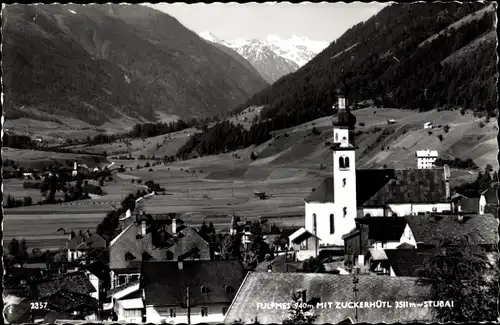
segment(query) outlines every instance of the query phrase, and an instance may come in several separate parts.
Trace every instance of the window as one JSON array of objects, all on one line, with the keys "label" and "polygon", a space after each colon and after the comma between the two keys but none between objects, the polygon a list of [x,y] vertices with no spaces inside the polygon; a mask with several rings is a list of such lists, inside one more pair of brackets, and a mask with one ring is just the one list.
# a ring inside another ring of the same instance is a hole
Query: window
[{"label": "window", "polygon": [[123,312],[123,316],[126,317],[141,317],[142,315],[142,313],[140,309],[131,309],[129,310],[124,310]]},{"label": "window", "polygon": [[306,238],[305,240],[300,243],[300,249],[303,250],[307,250],[308,248],[308,242]]},{"label": "window", "polygon": [[343,157],[339,157],[339,168],[343,169],[344,168],[345,168],[344,162],[344,158]]},{"label": "window", "polygon": [[119,275],[118,278],[118,285],[122,285],[126,283],[126,276],[124,275]]},{"label": "window", "polygon": [[335,141],[338,142],[338,133],[336,133],[335,136]]},{"label": "window", "polygon": [[344,178],[343,181],[343,187],[347,186],[346,185],[346,178]]},{"label": "window", "polygon": [[201,316],[204,317],[208,317],[208,307],[201,307]]},{"label": "window", "polygon": [[225,289],[226,293],[230,293],[234,292],[234,290],[231,286],[227,285],[226,284]]},{"label": "window", "polygon": [[170,316],[171,318],[175,318],[176,316],[176,309],[174,308],[170,308]]},{"label": "window", "polygon": [[330,214],[330,234],[334,234],[335,229],[334,224],[334,215],[332,214]]},{"label": "window", "polygon": [[135,274],[133,275],[131,275],[129,281],[132,282],[139,280],[139,275]]},{"label": "window", "polygon": [[343,209],[343,216],[346,217],[347,213],[347,209],[345,206]]},{"label": "window", "polygon": [[226,315],[228,308],[229,307],[222,307],[222,314],[223,316]]},{"label": "window", "polygon": [[208,293],[208,287],[203,285],[202,287],[201,285],[201,292],[204,293]]},{"label": "window", "polygon": [[166,254],[166,259],[168,260],[172,260],[174,259],[174,255],[171,251],[167,251]]},{"label": "window", "polygon": [[344,161],[345,167],[345,168],[349,168],[349,157],[345,157]]},{"label": "window", "polygon": [[315,213],[313,213],[313,229],[316,229],[317,223],[317,217]]}]

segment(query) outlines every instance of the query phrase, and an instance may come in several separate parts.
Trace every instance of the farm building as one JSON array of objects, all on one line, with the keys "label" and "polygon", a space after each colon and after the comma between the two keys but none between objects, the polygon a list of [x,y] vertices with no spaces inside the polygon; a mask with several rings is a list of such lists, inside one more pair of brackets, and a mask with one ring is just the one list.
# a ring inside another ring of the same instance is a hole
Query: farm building
[{"label": "farm building", "polygon": [[431,150],[427,149],[429,150],[424,150],[416,151],[417,163],[417,168],[420,169],[430,169],[435,167],[434,164],[436,160],[438,157],[438,151],[436,150]]},{"label": "farm building", "polygon": [[388,119],[387,122],[389,124],[395,124],[396,122],[396,120],[394,119]]},{"label": "farm building", "polygon": [[101,236],[97,234],[93,234],[88,230],[87,233],[83,233],[83,232],[76,236],[73,232],[70,233],[68,241],[66,245],[68,257],[68,261],[73,261],[78,259],[82,257],[89,251],[93,249],[97,249],[106,248],[106,242]]},{"label": "farm building", "polygon": [[339,112],[333,122],[334,127],[333,160],[333,175],[325,179],[316,190],[305,199],[305,229],[319,238],[321,247],[339,248],[344,246],[343,236],[351,231],[356,226],[355,219],[359,216],[369,215],[374,216],[402,216],[420,213],[433,212],[451,211],[450,191],[449,182],[450,173],[449,168],[433,169],[396,170],[390,169],[356,169],[355,149],[353,131],[356,119],[345,105],[345,98],[339,97]]}]

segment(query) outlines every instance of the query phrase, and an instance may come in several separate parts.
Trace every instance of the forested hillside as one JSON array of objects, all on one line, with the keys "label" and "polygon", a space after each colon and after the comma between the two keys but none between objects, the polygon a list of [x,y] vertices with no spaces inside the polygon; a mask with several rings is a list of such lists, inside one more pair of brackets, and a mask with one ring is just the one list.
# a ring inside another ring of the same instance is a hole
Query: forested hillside
[{"label": "forested hillside", "polygon": [[[263,119],[283,114],[300,115],[306,111],[314,111],[319,115],[329,115],[335,98],[336,85],[344,78],[350,90],[349,99],[353,102],[370,99],[381,99],[384,106],[391,107],[426,110],[438,106],[461,106],[467,109],[493,111],[496,106],[496,42],[486,42],[458,64],[441,64],[446,58],[494,29],[495,9],[473,13],[489,5],[480,3],[435,3],[395,4],[385,8],[378,14],[367,21],[354,26],[299,71],[283,78],[265,90],[255,95],[238,109],[253,105],[268,105],[262,112]],[[469,14],[474,17],[456,28],[446,28]],[[446,29],[448,30],[431,41],[419,46],[424,40]]]},{"label": "forested hillside", "polygon": [[184,117],[204,117],[225,113],[268,85],[248,63],[243,64],[228,54],[203,40],[169,15],[144,6],[136,5],[8,5],[2,9],[2,64],[6,114],[8,118],[28,117],[39,119],[33,112],[78,119],[98,126],[113,118],[130,117],[140,122],[155,121],[158,112]]},{"label": "forested hillside", "polygon": [[[336,90],[343,81],[349,90],[347,94],[350,104],[371,99],[378,106],[425,111],[434,108],[471,110],[486,113],[491,116],[495,115],[496,101],[496,81],[498,77],[496,54],[496,38],[491,36],[495,26],[495,9],[491,4],[477,3],[453,3],[437,2],[430,3],[392,4],[370,19],[353,27],[307,64],[296,72],[282,78],[266,89],[252,96],[247,102],[236,109],[237,113],[250,106],[265,106],[261,113],[261,121],[253,125],[251,129],[240,134],[239,128],[230,126],[218,127],[219,132],[197,134],[180,152],[183,156],[192,149],[203,151],[207,154],[219,153],[226,148],[227,137],[236,133],[241,141],[236,145],[232,139],[229,148],[237,148],[252,144],[260,144],[270,138],[269,131],[291,127],[317,118],[334,114],[332,107],[336,100]],[[226,130],[228,134],[220,134],[220,130]]]}]

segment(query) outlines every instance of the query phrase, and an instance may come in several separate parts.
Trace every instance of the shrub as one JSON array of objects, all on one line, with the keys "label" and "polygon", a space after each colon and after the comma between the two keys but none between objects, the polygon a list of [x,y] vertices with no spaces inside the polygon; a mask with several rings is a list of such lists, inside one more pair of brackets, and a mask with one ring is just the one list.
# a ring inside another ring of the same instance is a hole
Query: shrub
[{"label": "shrub", "polygon": [[364,122],[360,122],[359,125],[360,126],[365,126],[365,123]]},{"label": "shrub", "polygon": [[252,151],[250,157],[251,160],[253,161],[257,159],[257,155]]},{"label": "shrub", "polygon": [[443,128],[444,132],[447,133],[448,133],[450,128],[449,125],[445,125]]},{"label": "shrub", "polygon": [[440,134],[437,136],[440,141],[443,141],[443,136],[444,135]]},{"label": "shrub", "polygon": [[151,167],[148,171],[149,172],[153,172],[154,171]]},{"label": "shrub", "polygon": [[428,131],[428,135],[432,135],[434,133],[432,131]]},{"label": "shrub", "polygon": [[483,128],[485,126],[484,122],[480,122],[479,125],[480,128]]},{"label": "shrub", "polygon": [[152,165],[148,162],[147,161],[144,167],[147,168],[148,168]]}]

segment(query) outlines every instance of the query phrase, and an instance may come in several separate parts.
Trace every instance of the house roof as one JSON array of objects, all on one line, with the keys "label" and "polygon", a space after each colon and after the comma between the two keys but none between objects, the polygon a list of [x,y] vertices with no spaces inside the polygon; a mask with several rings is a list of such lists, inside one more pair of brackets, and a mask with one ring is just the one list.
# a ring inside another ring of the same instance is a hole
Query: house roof
[{"label": "house roof", "polygon": [[71,312],[83,306],[87,309],[96,310],[97,308],[97,300],[89,295],[84,294],[80,294],[64,290],[60,290],[53,294],[40,299],[42,301],[47,302],[49,308],[56,311],[63,312]]},{"label": "house roof", "polygon": [[365,217],[363,218],[357,218],[356,221],[362,224],[368,225],[368,238],[377,241],[399,241],[404,232],[407,223],[406,222],[405,218],[399,217]]},{"label": "house roof", "polygon": [[498,204],[487,204],[484,209],[484,213],[486,214],[490,214],[497,215],[498,211]]},{"label": "house roof", "polygon": [[108,282],[110,281],[110,270],[108,266],[102,262],[101,261],[97,261],[95,262],[84,266],[84,270],[85,269],[94,275],[101,280]]},{"label": "house roof", "polygon": [[[357,204],[361,205],[373,196],[392,178],[394,178],[395,170],[389,169],[356,169],[356,192]],[[329,176],[322,182],[318,188],[305,199],[306,202],[327,203],[334,203],[334,195],[333,176]]]},{"label": "house roof", "polygon": [[76,272],[74,273],[66,274],[60,277],[37,284],[38,295],[40,299],[46,296],[50,296],[61,290],[74,293],[85,294],[96,292],[95,288],[91,283],[87,276],[80,272]]},{"label": "house roof", "polygon": [[396,276],[413,277],[417,277],[421,275],[421,269],[428,259],[435,255],[438,251],[435,249],[385,249],[384,252],[389,263]]},{"label": "house roof", "polygon": [[126,284],[112,289],[107,291],[107,297],[113,297],[117,299],[121,299],[120,298],[128,295],[131,293],[139,290],[139,280],[131,282],[129,282]]},{"label": "house roof", "polygon": [[122,305],[123,309],[140,309],[144,308],[144,306],[142,298],[132,298],[134,299],[129,299],[119,300],[119,303]]},{"label": "house roof", "polygon": [[447,202],[446,179],[444,169],[409,169],[407,170],[395,170],[394,179],[389,180],[385,185],[370,198],[365,202],[361,204],[364,206],[383,206],[390,203],[430,203]]},{"label": "house roof", "polygon": [[458,204],[459,207],[461,207],[461,211],[465,213],[479,213],[479,203],[480,199],[478,198],[462,198]]},{"label": "house roof", "polygon": [[99,235],[94,233],[89,236],[85,233],[84,236],[78,235],[71,239],[67,242],[67,248],[72,250],[81,249],[102,248],[106,248],[106,241]]},{"label": "house roof", "polygon": [[307,230],[303,227],[302,227],[289,236],[289,240],[294,243],[299,243],[303,241],[303,240],[312,237],[314,237],[319,238]]},{"label": "house roof", "polygon": [[[164,262],[158,261],[144,262],[141,277],[141,289],[144,289],[145,295],[145,305],[164,306],[169,306],[178,305],[184,302],[186,298],[186,289],[190,287],[190,294],[197,304],[226,303],[230,303],[233,299],[245,276],[246,272],[238,260],[199,260],[197,261],[186,261],[182,262],[182,270],[179,269],[178,262],[172,262],[168,261]],[[209,293],[202,293],[201,286],[206,286]]]},{"label": "house roof", "polygon": [[385,255],[385,251],[380,249],[369,249],[369,254],[370,254],[373,261],[379,261],[386,260],[388,259],[386,253]]},{"label": "house roof", "polygon": [[[313,273],[291,273],[253,272],[248,274],[226,315],[224,323],[231,323],[236,322],[249,323],[257,318],[261,324],[280,323],[290,315],[286,309],[257,309],[257,303],[292,303],[291,295],[300,289],[306,289],[307,302],[314,298],[319,298],[321,302],[348,302],[353,300],[353,282],[352,275],[344,275]],[[430,287],[417,285],[416,280],[412,278],[360,275],[358,285],[358,301],[374,302],[378,300],[394,302],[400,300],[414,301],[418,302],[430,299]],[[389,323],[419,321],[424,322],[435,320],[432,309],[416,308],[358,308],[358,322],[377,323],[382,322]],[[355,309],[349,308],[317,308],[314,313],[318,316],[314,322],[318,324],[327,323],[338,323],[349,317],[354,318]]]},{"label": "house roof", "polygon": [[483,245],[496,245],[498,241],[498,221],[495,216],[490,214],[478,215],[474,215],[465,215],[463,221],[460,222],[457,215],[444,215],[424,216],[416,215],[404,216],[407,222],[417,243],[422,243],[430,245],[437,245],[441,240],[446,239],[453,240],[456,238],[463,238],[468,235],[473,243]]},{"label": "house roof", "polygon": [[288,239],[290,235],[294,233],[302,227],[290,227],[282,229],[280,236],[280,238]]},{"label": "house roof", "polygon": [[486,203],[493,204],[498,204],[497,192],[498,190],[498,183],[496,183],[488,189],[483,192],[482,194],[485,198],[486,199]]},{"label": "house roof", "polygon": [[162,247],[153,245],[153,227],[148,227],[145,235],[141,234],[141,226],[134,222],[121,233],[112,243],[110,247],[111,252],[110,257],[110,268],[114,270],[117,269],[124,269],[128,267],[129,261],[125,259],[125,254],[130,254],[138,261],[142,260],[143,254],[148,254],[149,259],[162,260],[167,260],[168,252],[172,252],[175,258],[181,256],[196,248],[209,247],[209,245],[193,228],[185,226],[177,232],[177,238],[170,233],[164,234],[168,238]]},{"label": "house roof", "polygon": [[258,264],[255,270],[257,272],[268,272],[270,265],[273,272],[298,272],[302,267],[303,262],[293,262],[287,261],[285,255],[277,255],[273,260],[269,261],[264,261]]}]

